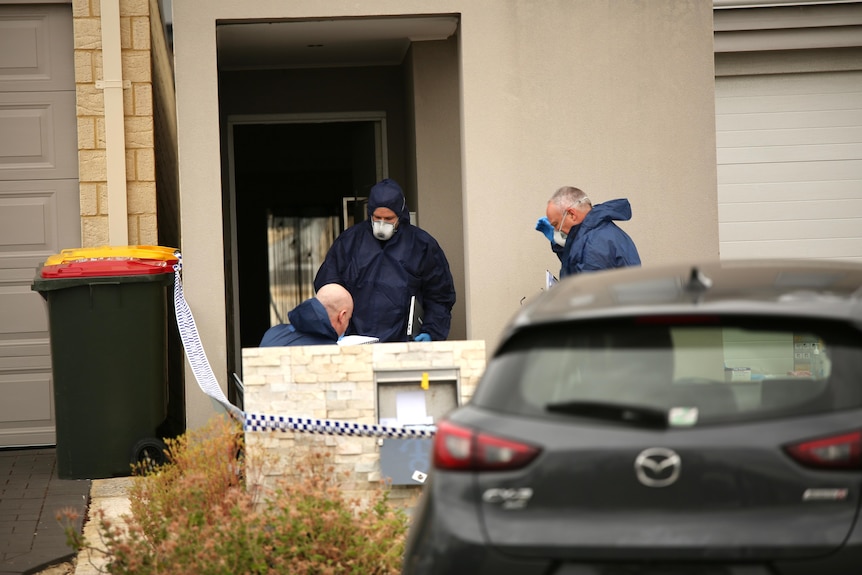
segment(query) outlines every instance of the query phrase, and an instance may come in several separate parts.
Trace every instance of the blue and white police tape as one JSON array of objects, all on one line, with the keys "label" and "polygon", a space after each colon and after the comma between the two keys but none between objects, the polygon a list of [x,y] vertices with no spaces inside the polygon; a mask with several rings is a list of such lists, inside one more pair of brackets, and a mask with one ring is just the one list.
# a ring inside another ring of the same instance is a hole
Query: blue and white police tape
[{"label": "blue and white police tape", "polygon": [[181,258],[175,266],[174,299],[175,315],[180,336],[193,374],[203,392],[207,395],[221,404],[229,413],[240,421],[244,419],[242,411],[231,403],[223,393],[213,372],[205,352],[202,346],[194,318],[183,294],[181,275]]},{"label": "blue and white police tape", "polygon": [[366,424],[324,419],[256,414],[247,414],[229,402],[218,383],[202,345],[193,315],[184,297],[181,278],[182,262],[182,255],[177,250],[176,254],[178,261],[175,266],[174,299],[175,314],[180,337],[193,374],[201,389],[205,394],[219,403],[236,419],[242,423],[246,431],[291,431],[322,434],[375,437],[408,438],[432,437],[436,431],[436,426],[398,427]]},{"label": "blue and white police tape", "polygon": [[292,431],[333,435],[372,437],[415,438],[432,437],[436,430],[435,426],[426,425],[403,427],[363,424],[341,421],[300,417],[278,416],[245,413],[245,428],[249,431]]}]

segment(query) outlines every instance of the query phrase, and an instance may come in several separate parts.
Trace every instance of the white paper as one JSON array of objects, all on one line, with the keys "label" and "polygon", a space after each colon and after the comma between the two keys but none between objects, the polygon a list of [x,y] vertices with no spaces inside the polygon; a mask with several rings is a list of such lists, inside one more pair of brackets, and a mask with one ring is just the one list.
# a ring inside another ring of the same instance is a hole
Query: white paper
[{"label": "white paper", "polygon": [[556,277],[548,270],[546,270],[546,289],[550,289],[551,288],[558,283],[558,281]]},{"label": "white paper", "polygon": [[426,424],[428,420],[424,390],[400,392],[396,394],[396,414],[398,421],[401,425],[412,424]]},{"label": "white paper", "polygon": [[353,335],[345,335],[337,341],[338,345],[356,345],[374,343],[379,342],[379,338],[371,336]]}]

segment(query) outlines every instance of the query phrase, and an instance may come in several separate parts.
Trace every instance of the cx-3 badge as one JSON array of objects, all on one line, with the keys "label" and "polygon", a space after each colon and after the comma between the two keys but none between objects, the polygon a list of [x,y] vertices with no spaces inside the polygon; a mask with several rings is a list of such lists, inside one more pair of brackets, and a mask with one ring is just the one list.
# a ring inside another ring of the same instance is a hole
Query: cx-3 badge
[{"label": "cx-3 badge", "polygon": [[490,488],[484,492],[482,498],[485,503],[496,504],[500,504],[504,510],[524,509],[534,493],[531,488]]},{"label": "cx-3 badge", "polygon": [[681,460],[678,454],[671,449],[656,447],[644,450],[635,459],[634,466],[637,478],[645,486],[657,488],[668,486],[672,484],[678,479],[681,469]]}]

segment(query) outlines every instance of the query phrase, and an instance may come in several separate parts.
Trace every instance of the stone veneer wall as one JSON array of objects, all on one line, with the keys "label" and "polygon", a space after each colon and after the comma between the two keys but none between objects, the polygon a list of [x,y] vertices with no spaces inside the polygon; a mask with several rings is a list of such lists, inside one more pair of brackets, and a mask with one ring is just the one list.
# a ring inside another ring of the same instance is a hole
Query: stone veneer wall
[{"label": "stone veneer wall", "polygon": [[[247,413],[324,418],[371,424],[377,424],[375,371],[458,368],[460,378],[460,404],[465,403],[471,396],[485,367],[486,358],[484,341],[445,341],[426,343],[383,343],[367,345],[248,348],[243,350],[244,409]],[[279,479],[289,479],[294,460],[313,450],[326,449],[333,453],[336,470],[344,479],[340,487],[350,496],[363,500],[381,485],[378,438],[271,432],[247,432],[246,439],[249,453],[262,452],[276,460],[276,464],[249,470],[249,478],[271,488]],[[410,506],[422,487],[418,486],[393,486],[390,497],[395,505]]]}]

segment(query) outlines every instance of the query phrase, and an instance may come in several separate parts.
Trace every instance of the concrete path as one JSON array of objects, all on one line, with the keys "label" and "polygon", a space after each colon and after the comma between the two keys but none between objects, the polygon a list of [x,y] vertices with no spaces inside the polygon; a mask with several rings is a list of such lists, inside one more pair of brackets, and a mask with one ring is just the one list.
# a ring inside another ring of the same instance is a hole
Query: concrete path
[{"label": "concrete path", "polygon": [[[130,503],[128,495],[128,491],[132,478],[93,479],[90,495],[90,507],[87,520],[83,527],[83,535],[92,546],[104,549],[100,544],[98,525],[100,511],[114,525],[123,525],[123,517],[130,514]],[[105,565],[104,555],[98,551],[85,549],[78,554],[75,571],[75,575],[96,575],[103,574],[104,570],[99,569]]]}]

